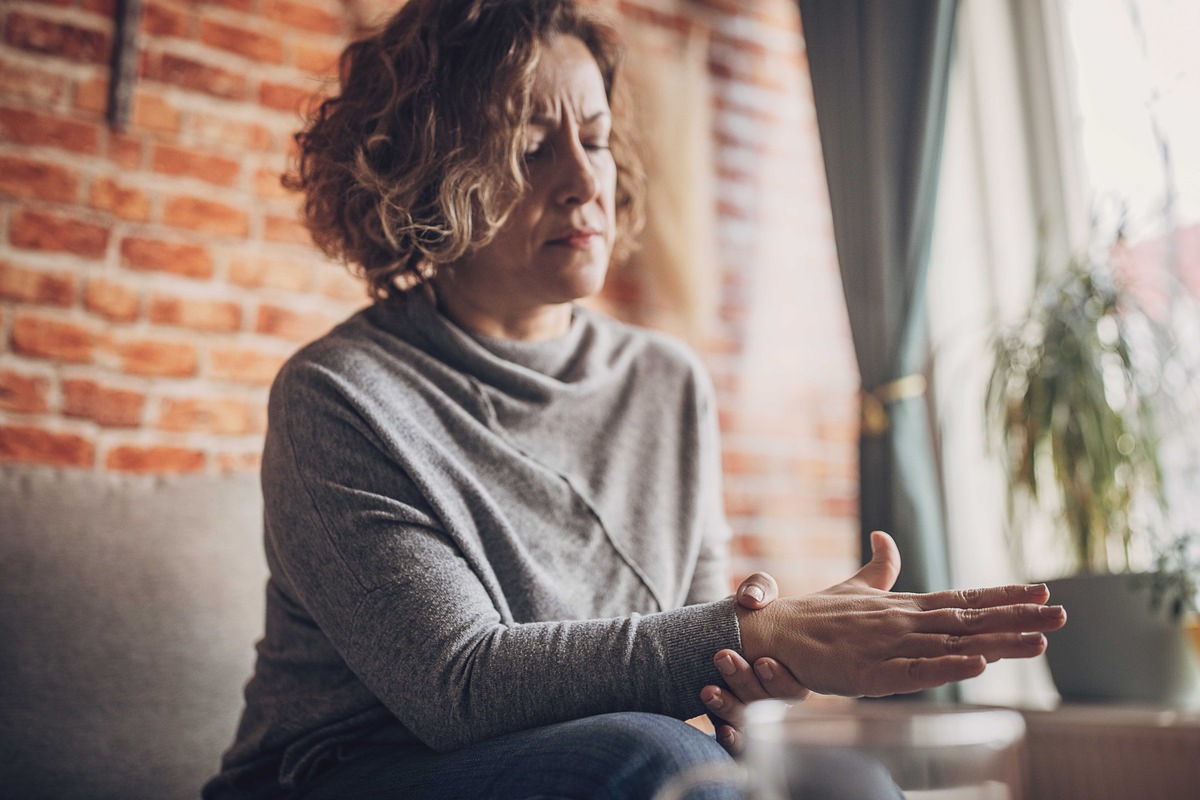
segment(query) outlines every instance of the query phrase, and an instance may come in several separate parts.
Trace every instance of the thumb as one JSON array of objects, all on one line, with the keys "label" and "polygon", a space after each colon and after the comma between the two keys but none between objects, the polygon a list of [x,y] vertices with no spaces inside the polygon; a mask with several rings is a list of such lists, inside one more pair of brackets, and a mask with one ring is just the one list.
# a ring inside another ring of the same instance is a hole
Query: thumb
[{"label": "thumb", "polygon": [[735,594],[738,605],[751,610],[755,610],[763,608],[778,598],[778,585],[772,576],[764,572],[756,572],[743,581],[739,586]]},{"label": "thumb", "polygon": [[864,583],[872,588],[889,591],[895,583],[900,573],[901,561],[898,549],[893,539],[886,533],[877,530],[871,533],[870,541],[872,552],[871,560],[859,570],[851,580]]}]

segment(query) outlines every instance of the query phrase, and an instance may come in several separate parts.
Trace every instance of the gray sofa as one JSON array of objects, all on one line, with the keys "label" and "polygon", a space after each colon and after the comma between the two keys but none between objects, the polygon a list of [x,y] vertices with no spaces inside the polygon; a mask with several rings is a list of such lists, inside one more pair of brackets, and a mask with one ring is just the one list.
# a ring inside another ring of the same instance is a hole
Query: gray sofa
[{"label": "gray sofa", "polygon": [[172,800],[198,797],[200,786],[215,771],[221,753],[231,740],[241,705],[241,689],[253,665],[253,645],[262,631],[265,567],[261,546],[261,500],[256,476],[118,477],[88,472],[8,467],[0,469],[0,799],[9,800],[69,799]]}]

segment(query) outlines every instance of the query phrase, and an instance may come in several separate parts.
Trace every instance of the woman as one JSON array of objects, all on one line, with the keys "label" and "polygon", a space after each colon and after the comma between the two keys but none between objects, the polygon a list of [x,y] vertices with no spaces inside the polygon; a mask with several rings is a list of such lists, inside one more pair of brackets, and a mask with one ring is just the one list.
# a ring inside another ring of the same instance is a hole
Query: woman
[{"label": "woman", "polygon": [[[1046,607],[1044,586],[916,596],[888,593],[900,563],[890,538],[877,534],[875,558],[856,577],[826,592],[740,607],[727,597],[717,434],[712,392],[698,359],[663,335],[629,328],[573,304],[599,291],[611,257],[638,222],[639,176],[612,105],[619,59],[609,30],[569,0],[410,0],[381,32],[349,46],[342,59],[341,93],[326,102],[299,137],[300,163],[291,183],[305,192],[307,221],[321,247],[359,268],[377,302],[289,360],[272,387],[263,469],[266,547],[270,571],[266,627],[238,735],[204,797],[647,797],[675,771],[728,756],[712,739],[680,721],[708,710],[736,724],[743,702],[767,694],[798,697],[808,690],[879,695],[975,676],[989,659],[1037,655],[1063,613]],[[746,662],[761,659],[761,684]]]}]

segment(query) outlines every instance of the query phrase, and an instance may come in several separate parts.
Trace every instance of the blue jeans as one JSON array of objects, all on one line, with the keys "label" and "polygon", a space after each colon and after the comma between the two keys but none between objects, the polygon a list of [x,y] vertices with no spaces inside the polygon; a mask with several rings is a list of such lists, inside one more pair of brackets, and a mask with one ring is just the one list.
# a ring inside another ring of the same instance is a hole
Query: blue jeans
[{"label": "blue jeans", "polygon": [[[699,765],[732,760],[712,737],[677,719],[651,713],[625,712],[585,718],[505,735],[444,755],[419,747],[366,749],[348,758],[300,794],[300,800],[434,800],[515,800],[527,798],[569,798],[573,800],[650,800],[658,789],[678,773]],[[714,786],[688,794],[688,800],[734,800],[741,795],[734,789]]]}]

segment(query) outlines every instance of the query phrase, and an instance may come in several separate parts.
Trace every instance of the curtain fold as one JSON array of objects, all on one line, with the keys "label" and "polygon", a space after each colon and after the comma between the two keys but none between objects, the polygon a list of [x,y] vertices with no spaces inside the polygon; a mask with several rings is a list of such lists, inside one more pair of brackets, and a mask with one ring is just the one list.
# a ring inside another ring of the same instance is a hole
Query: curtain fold
[{"label": "curtain fold", "polygon": [[957,0],[799,0],[829,192],[837,250],[863,392],[863,423],[860,441],[860,519],[864,553],[869,552],[868,534],[877,528],[890,532],[899,544],[904,563],[897,590],[932,591],[949,587],[942,495],[924,387],[929,344],[925,293]]}]

